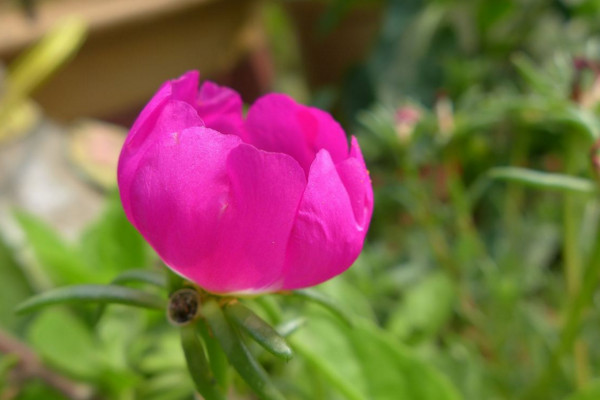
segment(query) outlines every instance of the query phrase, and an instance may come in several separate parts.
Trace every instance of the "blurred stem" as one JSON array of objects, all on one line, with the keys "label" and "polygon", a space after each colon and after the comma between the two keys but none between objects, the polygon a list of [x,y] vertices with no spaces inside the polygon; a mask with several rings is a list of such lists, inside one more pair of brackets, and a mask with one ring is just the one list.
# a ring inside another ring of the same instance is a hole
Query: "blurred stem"
[{"label": "blurred stem", "polygon": [[[520,222],[521,217],[519,214],[523,200],[524,191],[521,185],[516,184],[509,182],[507,186],[504,211],[504,220],[506,223],[506,232],[512,237],[516,237],[514,229],[522,225]],[[528,146],[529,135],[517,135],[514,141],[514,145],[512,148],[510,159],[510,165],[517,166],[521,166],[525,164]]]},{"label": "blurred stem", "polygon": [[10,355],[16,355],[18,362],[13,370],[14,374],[13,378],[19,383],[23,382],[30,379],[38,378],[49,386],[55,389],[69,399],[78,400],[88,400],[94,398],[93,388],[89,386],[73,381],[44,366],[36,354],[25,344],[13,337],[7,332],[0,329],[0,353]]},{"label": "blurred stem", "polygon": [[476,254],[482,258],[486,269],[494,267],[495,263],[488,253],[486,246],[476,228],[473,218],[473,207],[467,194],[467,190],[462,181],[454,166],[460,164],[456,161],[446,164],[451,166],[447,168],[450,193],[452,204],[454,209],[457,214],[457,229],[460,234],[470,245],[469,247],[474,249]]},{"label": "blurred stem", "polygon": [[577,339],[581,325],[581,322],[584,312],[593,299],[594,292],[598,284],[600,277],[600,224],[595,233],[593,249],[589,259],[581,282],[580,289],[574,296],[569,298],[569,303],[566,314],[564,327],[558,344],[554,350],[551,357],[544,370],[539,377],[523,395],[521,399],[529,399],[534,400],[546,398],[544,394],[547,389],[551,387],[551,384],[559,368],[559,363],[561,359],[568,351],[572,349]]},{"label": "blurred stem", "polygon": [[[488,272],[495,267],[495,262],[489,255],[485,244],[478,233],[473,218],[473,207],[467,194],[467,191],[457,170],[458,160],[455,160],[451,159],[445,163],[448,175],[448,184],[450,192],[450,197],[452,205],[457,217],[456,220],[457,230],[461,239],[467,243],[472,252],[464,257],[464,261],[471,260],[478,256],[484,273]],[[480,327],[484,326],[485,316],[476,308],[472,300],[462,305],[461,310],[473,325]],[[467,287],[461,289],[461,293],[470,293]],[[465,301],[467,296],[463,295],[463,302]]]},{"label": "blurred stem", "polygon": [[[579,243],[580,241],[578,229],[580,219],[577,205],[578,199],[572,194],[566,193],[563,202],[563,234],[564,238],[563,247],[565,276],[567,288],[568,298],[573,299],[578,295],[581,285],[581,275],[582,261],[580,255]],[[581,388],[586,384],[589,379],[589,371],[587,363],[588,357],[586,344],[582,339],[578,339],[574,344],[572,349],[575,363],[575,379],[577,387]],[[566,154],[565,161],[567,173],[574,173],[576,168],[574,161],[575,149],[572,140],[569,144]]]},{"label": "blurred stem", "polygon": [[576,382],[578,388],[582,388],[586,386],[590,380],[589,357],[589,348],[586,342],[582,339],[578,339],[575,343],[573,348],[575,360],[575,364]]}]

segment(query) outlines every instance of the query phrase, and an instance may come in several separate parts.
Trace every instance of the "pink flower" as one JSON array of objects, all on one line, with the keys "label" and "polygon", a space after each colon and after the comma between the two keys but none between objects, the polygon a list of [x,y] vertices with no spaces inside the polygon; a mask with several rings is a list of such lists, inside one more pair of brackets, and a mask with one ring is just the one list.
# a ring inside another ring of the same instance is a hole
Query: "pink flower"
[{"label": "pink flower", "polygon": [[315,108],[300,105],[284,94],[269,94],[257,100],[243,120],[241,97],[233,90],[206,81],[197,91],[199,75],[195,70],[163,85],[140,114],[128,135],[119,159],[118,180],[121,198],[127,217],[171,269],[208,291],[216,293],[256,293],[295,289],[316,285],[345,271],[359,256],[372,214],[373,198],[371,183],[356,139],[352,138],[350,150],[344,132],[328,113]]}]

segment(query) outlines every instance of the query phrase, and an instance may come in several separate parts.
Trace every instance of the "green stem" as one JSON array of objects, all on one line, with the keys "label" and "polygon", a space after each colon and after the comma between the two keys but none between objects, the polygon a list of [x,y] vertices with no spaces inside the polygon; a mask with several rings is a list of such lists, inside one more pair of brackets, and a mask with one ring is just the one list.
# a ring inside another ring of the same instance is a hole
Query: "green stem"
[{"label": "green stem", "polygon": [[[575,298],[580,290],[582,262],[580,249],[578,245],[580,241],[578,228],[580,217],[578,211],[577,200],[573,194],[566,193],[564,198],[563,207],[563,228],[564,242],[563,247],[565,275],[566,279],[568,298],[571,299]],[[578,387],[584,387],[588,380],[587,353],[587,349],[585,343],[580,340],[576,340],[572,347],[573,354],[575,362],[575,380]],[[574,157],[574,150],[572,144],[566,154],[566,164],[567,172],[575,172]]]},{"label": "green stem", "polygon": [[[522,186],[508,182],[504,206],[504,210],[503,214],[505,223],[506,231],[510,237],[518,237],[518,232],[516,232],[514,228],[522,226],[520,212],[524,197],[524,192]],[[514,144],[512,148],[510,159],[510,165],[517,166],[522,165],[526,162],[527,152],[529,145],[529,135],[517,135],[514,139]]]},{"label": "green stem", "polygon": [[448,168],[448,178],[451,200],[453,207],[457,214],[457,219],[456,223],[458,232],[461,238],[468,242],[474,253],[483,259],[483,266],[487,268],[495,268],[496,266],[494,261],[489,254],[485,244],[475,225],[472,215],[473,213],[473,205],[470,201],[467,190],[454,168]]}]

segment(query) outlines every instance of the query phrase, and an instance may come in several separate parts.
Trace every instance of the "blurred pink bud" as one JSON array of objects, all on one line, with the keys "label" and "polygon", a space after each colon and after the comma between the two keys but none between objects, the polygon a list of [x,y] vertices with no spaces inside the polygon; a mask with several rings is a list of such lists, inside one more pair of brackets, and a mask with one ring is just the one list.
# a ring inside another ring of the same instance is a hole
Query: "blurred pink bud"
[{"label": "blurred pink bud", "polygon": [[395,117],[396,131],[399,139],[404,142],[408,141],[413,131],[415,126],[421,118],[421,111],[417,108],[413,106],[407,105],[408,106],[403,106],[396,110]]},{"label": "blurred pink bud", "polygon": [[244,121],[240,96],[234,91],[206,81],[198,91],[199,74],[193,71],[163,85],[140,114],[130,131],[121,153],[118,170],[118,180],[121,198],[127,217],[171,269],[208,291],[216,293],[257,293],[296,289],[316,285],[345,271],[360,253],[372,214],[373,196],[370,179],[356,139],[352,138],[350,148],[343,130],[327,112],[298,104],[287,95],[269,94],[257,100]]}]

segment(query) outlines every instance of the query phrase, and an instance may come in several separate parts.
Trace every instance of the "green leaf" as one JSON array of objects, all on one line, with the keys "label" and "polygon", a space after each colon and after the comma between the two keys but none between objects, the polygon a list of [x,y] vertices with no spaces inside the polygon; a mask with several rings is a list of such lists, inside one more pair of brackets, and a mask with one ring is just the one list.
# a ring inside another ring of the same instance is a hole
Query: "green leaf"
[{"label": "green leaf", "polygon": [[273,354],[286,360],[290,360],[293,356],[292,350],[283,337],[279,335],[277,331],[258,316],[252,311],[240,303],[235,303],[225,308],[225,312],[228,318],[236,322],[238,326],[242,328],[247,333],[266,350]]},{"label": "green leaf", "polygon": [[227,389],[229,384],[229,364],[227,358],[220,345],[216,337],[210,331],[206,323],[202,318],[197,321],[197,327],[200,334],[203,339],[208,355],[211,368],[219,385],[224,389]]},{"label": "green leaf", "polygon": [[[165,331],[161,330],[152,334],[138,335],[135,341],[130,344],[130,349],[133,345],[132,354],[132,358],[135,358],[137,368],[146,376],[155,376],[174,371],[181,371],[184,375],[188,375],[185,361],[181,356],[181,336],[179,330],[175,329],[169,329]],[[193,385],[190,379],[190,387]]]},{"label": "green leaf", "polygon": [[265,371],[251,354],[241,339],[240,335],[229,323],[220,307],[215,300],[209,299],[203,306],[203,313],[213,333],[221,345],[230,363],[236,370],[240,376],[256,393],[262,400],[282,400],[284,398],[274,386]]},{"label": "green leaf", "polygon": [[387,325],[388,330],[403,339],[407,339],[417,337],[422,340],[435,335],[451,316],[456,299],[456,293],[453,283],[447,275],[440,272],[429,275],[415,286],[410,288],[405,294],[404,299],[395,310],[393,310]]},{"label": "green leaf", "polygon": [[210,369],[202,344],[199,339],[194,324],[188,325],[180,328],[181,342],[189,371],[199,393],[207,400],[214,400],[225,399],[225,397],[217,388],[215,379]]},{"label": "green leaf", "polygon": [[547,190],[554,190],[562,192],[578,193],[583,194],[594,194],[598,192],[598,187],[596,183],[590,180],[566,175],[536,171],[517,167],[497,167],[488,171],[487,176],[491,179],[504,180],[521,184],[527,186]]},{"label": "green leaf", "polygon": [[151,309],[164,310],[166,306],[166,301],[159,296],[138,290],[119,286],[107,285],[79,285],[59,288],[42,293],[31,298],[17,306],[16,311],[19,314],[30,312],[49,305],[68,303],[111,303],[128,305]]},{"label": "green leaf", "polygon": [[[122,285],[128,283],[145,283],[162,288],[167,288],[167,278],[164,273],[162,273],[155,271],[140,269],[125,271],[112,280],[111,284],[118,285]],[[100,305],[94,317],[94,321],[99,321],[105,310],[106,304]]]},{"label": "green leaf", "polygon": [[[408,399],[413,400],[456,400],[460,398],[459,394],[449,381],[435,369],[419,359],[406,348],[402,346],[393,338],[374,326],[365,324],[350,334],[353,347],[359,360],[362,360],[362,368],[369,390],[370,398],[380,400]],[[391,389],[390,385],[395,385]]]},{"label": "green leaf", "polygon": [[[336,390],[345,398],[351,400],[365,400],[363,393],[366,391],[356,386],[362,385],[363,380],[356,380],[352,377],[356,374],[347,375],[345,374],[340,374],[338,367],[332,363],[327,361],[323,353],[318,353],[313,350],[310,344],[306,344],[300,341],[293,341],[295,351],[305,359],[314,371],[318,372],[318,375]],[[336,355],[336,362],[343,366],[342,369],[347,372],[352,367],[347,362],[346,356],[352,352],[346,351],[342,353],[331,351],[331,355]],[[337,343],[333,348],[339,349],[339,345],[347,345],[347,343]]]},{"label": "green leaf", "polygon": [[162,273],[158,271],[149,270],[145,269],[134,269],[123,272],[113,279],[112,284],[117,284],[121,285],[127,283],[145,283],[161,288],[167,288],[167,277]]},{"label": "green leaf", "polygon": [[96,341],[91,330],[72,314],[63,309],[56,309],[43,311],[33,322],[28,332],[28,340],[36,351],[47,362],[75,377],[91,380],[98,381],[104,369],[102,360],[98,349],[99,345]]},{"label": "green leaf", "polygon": [[309,323],[306,328],[300,331],[291,339],[291,343],[298,354],[304,358],[315,371],[346,399],[357,400],[455,400],[460,398],[456,390],[447,379],[432,367],[420,360],[394,338],[367,320],[358,321],[353,329],[349,329],[338,321],[323,313],[315,313],[309,316]]},{"label": "green leaf", "polygon": [[343,322],[350,327],[353,325],[351,318],[345,310],[341,308],[338,304],[328,297],[319,292],[315,290],[309,289],[303,289],[301,290],[296,290],[292,292],[295,295],[311,301],[324,307]]},{"label": "green leaf", "polygon": [[110,195],[102,215],[92,224],[88,227],[82,236],[80,249],[95,271],[101,271],[107,276],[113,277],[122,271],[143,268],[151,263],[151,252],[149,246],[142,237],[126,218],[117,192]]},{"label": "green leaf", "polygon": [[40,380],[32,380],[20,390],[18,396],[18,400],[37,400],[41,399],[46,400],[71,400],[54,388],[48,385]]},{"label": "green leaf", "polygon": [[55,231],[37,217],[23,212],[17,212],[16,217],[26,236],[28,242],[32,247],[35,255],[40,264],[44,266],[50,277],[55,284],[91,283],[97,281],[97,277],[89,268],[84,261],[83,257],[77,250],[65,243]]},{"label": "green leaf", "polygon": [[559,96],[563,95],[559,83],[552,79],[547,74],[543,73],[542,69],[539,65],[535,65],[531,59],[524,54],[515,54],[511,60],[521,75],[534,90],[539,94],[546,96]]},{"label": "green leaf", "polygon": [[594,182],[590,180],[562,174],[542,172],[518,167],[496,167],[490,169],[479,179],[473,184],[470,190],[470,200],[471,204],[475,204],[495,180],[501,180],[518,184],[537,189],[555,191],[585,195],[593,195],[598,193],[598,185]]},{"label": "green leaf", "polygon": [[0,327],[14,331],[21,327],[23,321],[14,314],[14,305],[25,300],[34,293],[23,271],[21,266],[16,260],[12,251],[4,242],[2,237],[0,237],[0,275],[2,278],[0,280]]},{"label": "green leaf", "polygon": [[487,174],[491,179],[496,179],[519,183],[523,185],[546,190],[556,190],[561,192],[591,194],[598,193],[598,186],[595,182],[588,179],[578,178],[571,176],[537,171],[533,171],[529,169],[516,167],[497,167],[490,170]]},{"label": "green leaf", "polygon": [[162,374],[156,375],[144,380],[144,384],[139,386],[139,391],[136,398],[147,400],[190,400],[190,393],[195,390],[187,375],[186,371],[173,370]]}]

